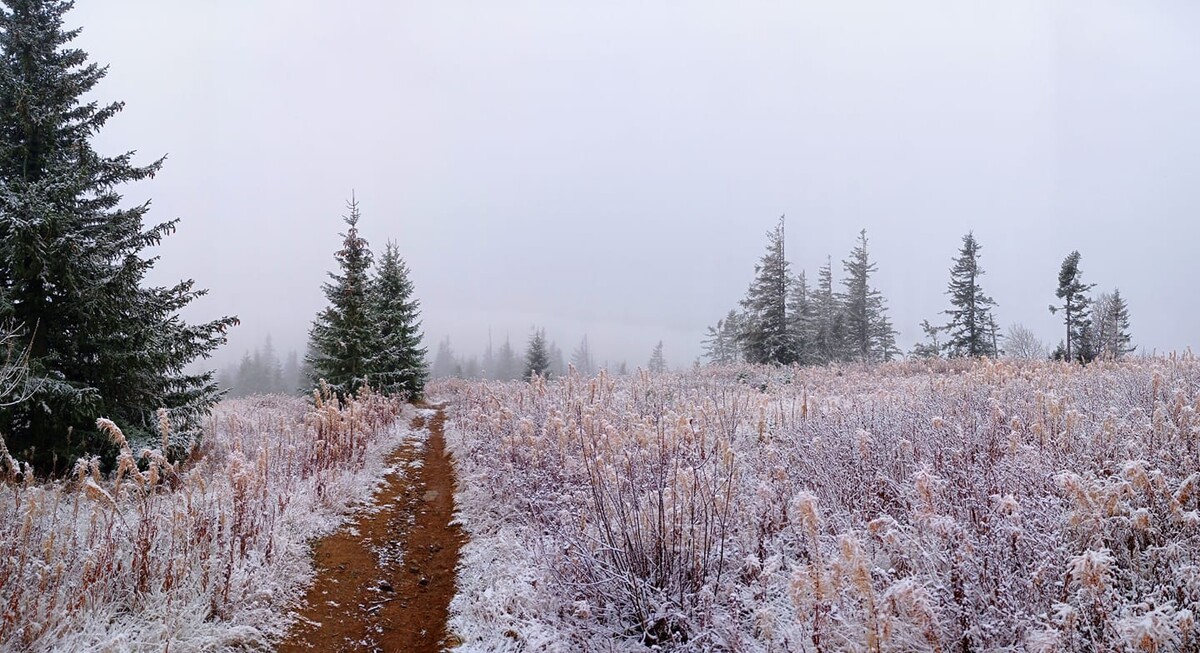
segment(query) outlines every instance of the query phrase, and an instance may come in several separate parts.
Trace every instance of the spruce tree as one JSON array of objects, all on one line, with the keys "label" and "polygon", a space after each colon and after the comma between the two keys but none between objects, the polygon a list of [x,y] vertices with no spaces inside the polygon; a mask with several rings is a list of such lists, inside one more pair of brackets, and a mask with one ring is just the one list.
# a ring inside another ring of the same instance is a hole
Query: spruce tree
[{"label": "spruce tree", "polygon": [[235,397],[243,397],[254,393],[254,369],[255,365],[251,351],[246,351],[240,361],[234,377],[234,382],[230,388],[230,394]]},{"label": "spruce tree", "polygon": [[817,327],[818,322],[816,307],[813,301],[805,273],[801,271],[792,281],[788,302],[788,323],[796,348],[797,362],[808,365],[820,362],[821,358],[818,352],[817,343],[818,338]]},{"label": "spruce tree", "polygon": [[1112,304],[1109,314],[1110,337],[1109,342],[1111,355],[1115,359],[1121,359],[1127,354],[1133,353],[1138,347],[1131,345],[1130,324],[1128,305],[1120,293],[1119,289],[1115,289],[1112,295]]},{"label": "spruce tree", "polygon": [[435,378],[449,378],[457,375],[456,366],[457,368],[456,358],[451,345],[449,336],[438,342],[438,348],[432,363],[431,375]]},{"label": "spruce tree", "polygon": [[590,376],[596,372],[596,366],[589,345],[587,336],[585,333],[579,345],[574,351],[571,358],[571,363],[579,374],[586,377]]},{"label": "spruce tree", "polygon": [[845,331],[844,314],[838,298],[833,289],[832,259],[827,256],[827,261],[818,271],[818,284],[815,290],[812,303],[815,317],[814,334],[814,356],[817,363],[824,364],[845,360]]},{"label": "spruce tree", "polygon": [[164,287],[142,285],[157,258],[143,253],[175,230],[178,220],[144,226],[150,203],[125,204],[118,188],[151,177],[162,168],[163,158],[139,167],[132,151],[110,156],[97,152],[90,141],[124,105],[119,102],[102,105],[91,99],[108,69],[88,62],[86,53],[69,45],[81,31],[63,29],[63,17],[73,3],[60,0],[9,0],[0,9],[0,324],[22,325],[29,350],[28,383],[35,390],[29,400],[0,410],[0,428],[12,449],[45,470],[54,459],[66,464],[86,446],[102,446],[106,440],[94,428],[98,417],[111,418],[131,437],[149,437],[157,428],[156,409],[168,409],[173,433],[181,442],[199,435],[203,418],[220,395],[211,372],[185,371],[193,361],[208,357],[237,319],[228,317],[198,325],[186,324],[178,312],[203,293],[191,280]]},{"label": "spruce tree", "polygon": [[756,276],[741,304],[746,310],[741,337],[741,343],[745,359],[750,363],[787,365],[797,362],[799,358],[798,346],[788,318],[788,304],[791,276],[785,254],[784,218],[782,216],[777,226],[768,233],[768,246],[755,271]]},{"label": "spruce tree", "polygon": [[1093,336],[1090,340],[1094,345],[1097,356],[1110,360],[1118,360],[1137,349],[1130,344],[1131,338],[1129,331],[1129,313],[1127,304],[1118,289],[1110,293],[1103,293],[1094,301],[1093,316]]},{"label": "spruce tree", "polygon": [[414,287],[409,275],[408,267],[400,256],[396,244],[389,241],[386,245],[370,287],[368,298],[369,320],[373,334],[372,343],[374,351],[371,357],[371,385],[385,394],[403,395],[411,399],[418,399],[422,396],[428,372],[425,361],[427,350],[422,344],[422,335],[420,331],[419,302],[413,295]]},{"label": "spruce tree", "polygon": [[497,370],[495,378],[502,381],[510,381],[519,378],[521,371],[520,366],[515,353],[510,341],[507,335],[505,341],[499,350],[497,357]]},{"label": "spruce tree", "polygon": [[286,360],[282,368],[282,383],[283,387],[282,392],[285,394],[293,394],[299,391],[304,380],[302,379],[300,365],[296,351],[292,350],[287,353]]},{"label": "spruce tree", "polygon": [[898,353],[895,343],[895,332],[886,313],[886,303],[881,293],[870,285],[870,275],[876,271],[876,265],[869,260],[867,236],[864,228],[860,233],[859,243],[851,253],[850,258],[842,262],[848,277],[843,282],[844,289],[839,298],[845,313],[845,324],[848,352],[852,360],[863,362],[874,362],[890,360]]},{"label": "spruce tree", "polygon": [[1090,315],[1090,299],[1087,294],[1095,284],[1085,284],[1082,280],[1082,272],[1079,266],[1081,256],[1078,251],[1073,251],[1063,260],[1060,270],[1056,295],[1063,305],[1051,305],[1049,309],[1052,314],[1063,311],[1066,337],[1055,357],[1070,361],[1087,362],[1094,358],[1089,336],[1091,322]]},{"label": "spruce tree", "polygon": [[555,341],[548,341],[548,345],[547,349],[549,358],[549,366],[547,375],[553,377],[558,377],[565,376],[566,370],[566,366],[564,354]]},{"label": "spruce tree", "polygon": [[663,373],[667,371],[667,366],[664,355],[663,346],[663,342],[660,340],[653,349],[652,354],[648,362],[648,371],[652,373],[659,374]]},{"label": "spruce tree", "polygon": [[714,326],[710,326],[703,344],[706,358],[712,363],[722,365],[737,363],[740,359],[737,341],[739,334],[740,317],[735,310],[730,310],[727,315]]},{"label": "spruce tree", "polygon": [[328,273],[330,280],[322,286],[329,305],[318,314],[310,330],[310,352],[308,361],[312,369],[312,381],[316,383],[323,379],[342,400],[354,394],[369,381],[368,376],[373,364],[371,356],[375,350],[373,326],[369,318],[368,295],[371,282],[369,272],[373,257],[366,240],[359,235],[357,227],[360,216],[358,202],[353,197],[348,204],[349,214],[343,218],[348,227],[343,236],[342,248],[334,254],[340,271]]},{"label": "spruce tree", "polygon": [[283,370],[273,344],[270,334],[265,337],[261,352],[256,349],[256,355],[259,359],[261,392],[266,393],[278,393],[283,391]]},{"label": "spruce tree", "polygon": [[484,378],[494,380],[497,378],[496,373],[496,359],[495,352],[492,341],[492,336],[490,327],[489,326],[488,345],[483,355],[482,366],[483,374]]},{"label": "spruce tree", "polygon": [[540,329],[535,329],[529,341],[525,358],[525,368],[523,376],[525,380],[529,381],[535,376],[548,377],[551,363],[549,350],[544,331]]},{"label": "spruce tree", "polygon": [[951,318],[945,328],[948,333],[948,339],[945,346],[950,357],[979,357],[986,356],[997,357],[995,323],[991,314],[996,302],[985,294],[980,286],[979,279],[985,272],[979,264],[980,246],[970,231],[962,238],[963,244],[950,272],[951,276],[947,292],[953,308],[943,312]]},{"label": "spruce tree", "polygon": [[926,337],[926,341],[915,345],[909,354],[914,358],[925,359],[927,360],[940,358],[943,350],[944,346],[939,340],[938,334],[944,328],[932,325],[928,320],[922,320],[921,325],[922,331]]}]

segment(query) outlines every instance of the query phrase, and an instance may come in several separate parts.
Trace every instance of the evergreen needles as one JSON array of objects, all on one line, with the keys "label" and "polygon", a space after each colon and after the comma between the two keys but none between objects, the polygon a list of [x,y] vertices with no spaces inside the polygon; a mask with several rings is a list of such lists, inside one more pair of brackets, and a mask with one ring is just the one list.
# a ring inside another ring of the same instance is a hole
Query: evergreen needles
[{"label": "evergreen needles", "polygon": [[8,3],[0,12],[0,323],[26,326],[29,400],[0,409],[0,427],[14,452],[46,469],[71,459],[88,445],[105,446],[94,424],[101,415],[118,423],[131,437],[151,435],[157,427],[156,409],[167,408],[174,435],[182,442],[198,434],[201,419],[220,396],[209,372],[184,371],[191,362],[206,357],[225,340],[225,331],[238,321],[231,316],[192,326],[181,319],[177,313],[204,292],[189,279],[172,286],[144,286],[143,281],[157,259],[143,253],[176,229],[177,220],[144,226],[149,203],[126,205],[116,187],[151,177],[161,169],[163,158],[138,167],[131,151],[108,157],[94,150],[90,139],[124,106],[119,102],[102,105],[89,99],[108,69],[87,61],[86,53],[68,45],[80,32],[62,27],[71,2],[40,0]]}]

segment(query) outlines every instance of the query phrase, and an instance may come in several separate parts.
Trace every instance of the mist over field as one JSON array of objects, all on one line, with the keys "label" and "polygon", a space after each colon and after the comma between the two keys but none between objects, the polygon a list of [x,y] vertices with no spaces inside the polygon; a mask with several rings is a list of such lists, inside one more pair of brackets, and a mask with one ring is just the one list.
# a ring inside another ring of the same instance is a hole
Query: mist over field
[{"label": "mist over field", "polygon": [[1200,159],[1200,5],[1182,2],[694,2],[429,2],[0,0],[0,653],[330,651],[617,653],[984,651],[1165,653],[1200,650],[1200,358],[1194,355]]},{"label": "mist over field", "polygon": [[789,261],[812,277],[828,255],[838,269],[865,227],[901,351],[921,340],[920,320],[945,320],[947,271],[962,235],[974,231],[1001,328],[1020,322],[1051,346],[1063,337],[1060,318],[1050,314],[1060,261],[1079,249],[1085,278],[1101,291],[1119,287],[1130,306],[1134,341],[1140,352],[1181,350],[1196,343],[1197,310],[1192,301],[1200,198],[1192,173],[1200,162],[1200,134],[1192,124],[1200,106],[1200,7],[1185,2],[827,3],[613,3],[569,7],[556,3],[356,3],[352,8],[313,1],[166,3],[147,1],[80,2],[67,21],[86,27],[76,43],[111,71],[95,95],[127,104],[96,141],[101,150],[137,149],[142,160],[170,154],[161,174],[128,190],[127,201],[154,200],[150,216],[183,218],[177,234],[163,242],[155,281],[194,277],[211,294],[185,309],[190,320],[237,313],[242,322],[214,363],[231,364],[270,333],[279,351],[303,350],[352,191],[362,205],[362,233],[376,249],[393,238],[412,271],[430,355],[447,336],[458,354],[479,355],[508,336],[519,353],[537,326],[569,354],[586,333],[597,360],[643,367],[659,340],[672,367],[698,359],[704,333],[745,295],[768,230],[786,213]]}]

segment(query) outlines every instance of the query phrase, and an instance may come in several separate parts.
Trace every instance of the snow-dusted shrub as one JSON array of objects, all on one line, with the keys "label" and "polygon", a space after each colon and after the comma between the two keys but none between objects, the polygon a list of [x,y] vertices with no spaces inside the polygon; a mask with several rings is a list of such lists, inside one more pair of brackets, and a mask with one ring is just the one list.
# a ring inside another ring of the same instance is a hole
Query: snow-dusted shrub
[{"label": "snow-dusted shrub", "polygon": [[943,361],[814,369],[735,367],[656,376],[568,378],[546,384],[448,383],[434,389],[455,406],[449,440],[460,470],[460,519],[470,534],[452,624],[470,650],[703,650],[788,651],[1191,650],[1200,643],[1193,628],[1200,599],[1200,366],[1191,356],[1079,367],[1060,363]]},{"label": "snow-dusted shrub", "polygon": [[[366,394],[342,409],[318,396],[314,405],[294,397],[264,396],[225,401],[217,407],[207,427],[202,452],[178,466],[166,460],[160,447],[133,452],[117,424],[101,419],[99,425],[121,449],[115,473],[102,477],[97,459],[79,460],[72,478],[43,483],[1,474],[8,481],[0,490],[0,651],[216,651],[234,649],[269,650],[288,624],[287,605],[299,595],[312,573],[307,541],[335,526],[349,505],[367,496],[382,471],[384,457],[407,426],[398,403]],[[169,426],[164,417],[161,426],[166,443]]]}]

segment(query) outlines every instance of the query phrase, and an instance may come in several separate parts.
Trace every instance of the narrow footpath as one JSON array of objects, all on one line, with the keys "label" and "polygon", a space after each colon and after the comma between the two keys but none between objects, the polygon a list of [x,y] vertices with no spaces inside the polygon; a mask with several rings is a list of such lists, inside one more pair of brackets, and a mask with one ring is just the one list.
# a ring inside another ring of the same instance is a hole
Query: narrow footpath
[{"label": "narrow footpath", "polygon": [[[299,613],[300,617],[278,650],[282,653],[327,652],[436,653],[454,644],[445,628],[449,603],[455,593],[455,572],[464,536],[459,527],[449,525],[453,518],[454,477],[451,462],[445,451],[443,409],[439,407],[428,424],[430,434],[425,443],[407,443],[392,454],[391,463],[407,471],[389,476],[376,498],[377,511],[366,512],[314,547],[317,576]],[[424,418],[418,417],[413,427],[425,427]]]}]

